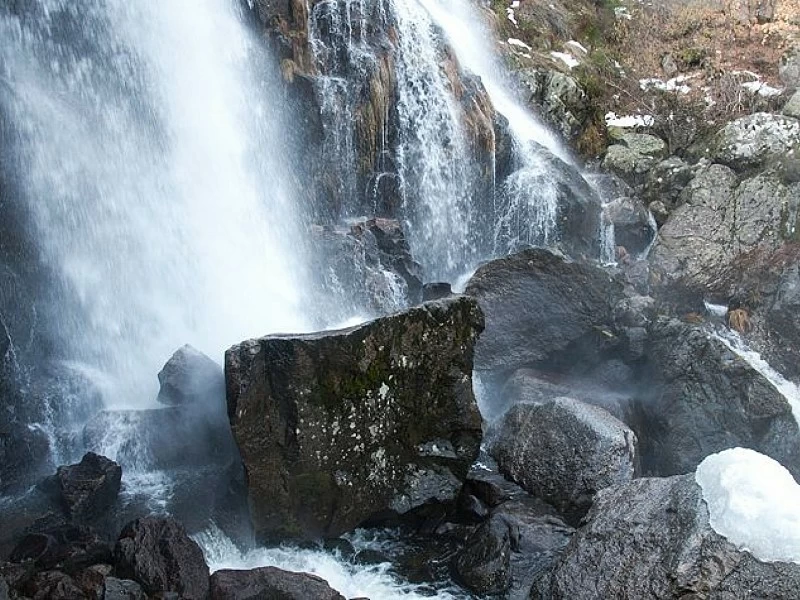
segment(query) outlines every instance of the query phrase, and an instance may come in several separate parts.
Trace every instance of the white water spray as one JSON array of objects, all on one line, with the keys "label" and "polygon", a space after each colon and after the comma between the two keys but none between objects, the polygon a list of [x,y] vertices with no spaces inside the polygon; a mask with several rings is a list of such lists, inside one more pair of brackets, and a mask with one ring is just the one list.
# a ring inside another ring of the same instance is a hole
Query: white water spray
[{"label": "white water spray", "polygon": [[226,0],[171,0],[167,2],[40,0],[25,15],[0,18],[3,77],[14,91],[2,98],[20,133],[20,151],[29,165],[23,183],[45,259],[59,277],[60,289],[53,303],[62,358],[105,376],[107,405],[142,408],[155,399],[157,371],[176,348],[188,342],[220,361],[224,348],[242,339],[275,331],[297,331],[306,328],[300,312],[302,282],[298,244],[289,242],[299,221],[291,206],[291,191],[280,174],[285,172],[278,132],[269,64],[238,18],[235,4]]}]

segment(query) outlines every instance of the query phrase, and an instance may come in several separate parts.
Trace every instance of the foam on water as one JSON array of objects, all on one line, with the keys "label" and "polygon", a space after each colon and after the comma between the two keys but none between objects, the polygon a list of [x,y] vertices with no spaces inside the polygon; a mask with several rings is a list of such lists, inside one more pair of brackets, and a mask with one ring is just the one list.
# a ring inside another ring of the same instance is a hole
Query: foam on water
[{"label": "foam on water", "polygon": [[704,499],[708,506],[710,523],[713,529],[739,548],[749,551],[757,558],[764,561],[779,561],[800,563],[800,487],[787,469],[774,460],[753,450],[742,448],[733,448],[707,457],[697,468],[695,479],[702,489]]},{"label": "foam on water", "polygon": [[[243,552],[215,526],[194,537],[203,550],[212,572],[222,569],[249,569],[267,566],[272,566],[288,571],[312,573],[326,580],[329,585],[347,598],[366,597],[376,600],[421,600],[425,598],[436,598],[440,600],[456,600],[468,598],[468,594],[450,589],[441,589],[432,594],[430,585],[416,585],[405,581],[394,573],[389,563],[367,566],[353,564],[342,557],[339,553],[290,547],[260,548]],[[357,549],[363,545],[357,535],[351,539]]]}]

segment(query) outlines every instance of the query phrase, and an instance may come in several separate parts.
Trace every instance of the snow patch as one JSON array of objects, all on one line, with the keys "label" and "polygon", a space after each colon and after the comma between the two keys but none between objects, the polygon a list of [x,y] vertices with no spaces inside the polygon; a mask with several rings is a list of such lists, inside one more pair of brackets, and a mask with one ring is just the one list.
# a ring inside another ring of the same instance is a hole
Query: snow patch
[{"label": "snow patch", "polygon": [[757,81],[746,82],[741,84],[742,87],[754,94],[757,94],[764,97],[770,97],[777,96],[783,93],[783,89],[773,87],[761,81],[757,80]]},{"label": "snow patch", "polygon": [[514,38],[510,38],[509,37],[508,42],[510,45],[520,47],[528,50],[532,50],[532,48],[521,40]]},{"label": "snow patch", "polygon": [[553,58],[559,60],[563,62],[567,65],[570,70],[580,65],[580,61],[578,60],[570,54],[561,52],[551,51],[550,53]]},{"label": "snow patch", "polygon": [[666,81],[656,78],[648,78],[639,80],[640,89],[647,91],[653,89],[662,91],[675,92],[681,94],[687,94],[693,89],[684,82],[697,77],[697,75],[681,75]]},{"label": "snow patch", "polygon": [[771,562],[778,561],[800,563],[800,513],[797,509],[800,504],[800,487],[787,469],[774,460],[753,450],[741,448],[733,448],[707,457],[697,468],[695,479],[702,490],[703,498],[708,506],[710,526],[719,534],[741,549],[749,552],[762,561]]},{"label": "snow patch", "polygon": [[615,112],[610,112],[605,115],[605,122],[608,127],[630,128],[639,127],[651,127],[654,123],[654,117],[650,115],[636,115],[618,116]]}]

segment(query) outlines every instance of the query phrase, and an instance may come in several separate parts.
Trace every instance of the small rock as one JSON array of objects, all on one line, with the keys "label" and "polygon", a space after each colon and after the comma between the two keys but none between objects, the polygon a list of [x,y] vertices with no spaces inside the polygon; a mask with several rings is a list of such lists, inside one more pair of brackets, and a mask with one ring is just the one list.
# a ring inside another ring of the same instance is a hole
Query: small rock
[{"label": "small rock", "polygon": [[636,198],[619,198],[603,206],[607,220],[614,225],[614,238],[617,245],[622,247],[630,254],[636,256],[642,254],[650,245],[656,234],[656,228],[647,209]]},{"label": "small rock", "polygon": [[453,294],[450,283],[444,282],[436,282],[434,283],[425,283],[422,289],[422,298],[424,302],[446,298]]},{"label": "small rock", "polygon": [[[160,389],[157,400],[164,404],[174,406],[190,404],[213,404],[215,399],[221,400],[225,393],[224,375],[221,367],[210,358],[190,345],[186,344],[176,351],[158,374]],[[219,406],[225,406],[220,400]]]},{"label": "small rock", "polygon": [[177,592],[184,600],[205,600],[209,589],[209,570],[200,547],[187,534],[183,526],[172,518],[145,517],[132,522],[124,527],[114,550],[117,577],[134,580],[139,583],[147,594],[152,595],[168,592]]},{"label": "small rock", "polygon": [[119,579],[112,577],[105,578],[104,594],[101,600],[147,600],[147,597],[140,585],[134,581]]},{"label": "small rock", "polygon": [[779,66],[779,75],[781,80],[786,87],[792,89],[800,89],[800,47],[795,47],[786,52],[782,57]]},{"label": "small rock", "polygon": [[258,598],[288,600],[346,600],[339,593],[332,589],[324,579],[307,573],[297,573],[284,571],[273,567],[263,567],[250,570],[220,570],[211,575],[209,600],[243,600],[249,598]]},{"label": "small rock", "polygon": [[92,452],[87,452],[78,464],[58,467],[56,475],[59,485],[62,498],[69,516],[73,519],[79,521],[85,521],[98,517],[107,511],[114,503],[120,490],[122,471],[120,465],[111,460]]},{"label": "small rock", "polygon": [[17,563],[27,561],[33,561],[37,568],[45,570],[58,569],[73,575],[85,568],[96,564],[111,562],[111,547],[91,529],[87,527],[69,525],[68,524],[25,535],[10,554],[10,561]]}]

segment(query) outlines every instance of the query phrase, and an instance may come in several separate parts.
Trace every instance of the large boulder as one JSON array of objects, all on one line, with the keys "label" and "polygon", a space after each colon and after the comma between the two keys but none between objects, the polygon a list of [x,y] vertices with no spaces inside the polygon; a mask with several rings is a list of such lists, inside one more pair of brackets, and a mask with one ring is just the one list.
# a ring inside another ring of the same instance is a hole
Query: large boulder
[{"label": "large boulder", "polygon": [[477,370],[500,370],[511,371],[540,363],[554,363],[584,351],[591,353],[598,347],[613,341],[613,308],[622,297],[623,285],[619,279],[591,263],[572,261],[540,249],[529,249],[514,255],[492,261],[480,267],[470,281],[465,292],[478,300],[486,317],[486,330],[481,337],[476,349],[475,366]]},{"label": "large boulder", "polygon": [[798,236],[797,207],[800,203],[800,185],[786,183],[784,179],[770,172],[761,173],[740,183],[735,173],[727,167],[714,164],[702,170],[684,191],[685,203],[674,211],[668,221],[660,230],[651,255],[651,282],[659,289],[670,290],[669,300],[685,297],[687,302],[696,301],[714,292],[722,273],[736,258],[757,248],[775,249],[785,242]]},{"label": "large boulder", "polygon": [[346,330],[294,336],[270,336],[236,345],[226,353],[229,416],[246,470],[251,514],[257,535],[262,538],[300,538],[335,537],[376,514],[390,510],[401,514],[432,500],[447,501],[455,497],[481,442],[481,420],[472,390],[473,347],[483,327],[483,316],[476,301],[465,296],[430,303]]},{"label": "large boulder", "polygon": [[596,493],[603,488],[628,481],[634,476],[636,465],[636,436],[627,426],[602,409],[568,398],[557,398],[542,404],[516,404],[505,414],[493,435],[490,450],[503,473],[518,483],[527,491],[551,504],[573,522],[578,522],[590,507]]},{"label": "large boulder", "polygon": [[187,534],[183,526],[172,518],[145,517],[129,523],[122,531],[114,549],[117,577],[133,580],[140,584],[147,594],[152,595],[175,592],[182,598],[188,600],[205,600],[209,590],[209,570],[200,547]]},{"label": "large boulder", "polygon": [[791,89],[800,89],[800,47],[796,46],[784,53],[779,64],[779,75],[785,86]]},{"label": "large boulder", "polygon": [[331,588],[325,580],[317,576],[306,573],[289,572],[273,567],[263,567],[250,570],[220,570],[211,575],[209,600],[245,600],[251,598],[273,598],[283,600],[344,600],[343,596]]},{"label": "large boulder", "polygon": [[652,478],[639,479],[600,491],[587,518],[587,523],[578,531],[553,570],[535,583],[530,594],[531,600],[587,600],[601,598],[648,598],[668,600],[676,598],[704,598],[711,600],[742,598],[796,599],[800,585],[800,565],[776,562],[762,562],[748,552],[740,550],[712,529],[709,523],[709,513],[700,487],[691,474],[664,479]]},{"label": "large boulder", "polygon": [[528,88],[531,94],[529,102],[537,106],[540,112],[566,139],[573,140],[580,136],[591,114],[589,99],[575,78],[556,70],[526,70],[517,74]]},{"label": "large boulder", "polygon": [[656,164],[649,172],[642,193],[643,198],[654,215],[656,221],[660,226],[665,223],[668,217],[682,202],[682,192],[694,176],[695,168],[676,156],[671,156]]},{"label": "large boulder", "polygon": [[111,562],[112,554],[111,546],[90,528],[82,526],[62,525],[26,534],[11,552],[9,559],[12,563],[20,563],[30,561],[38,570],[61,570],[69,574],[75,574],[79,571],[94,564]]},{"label": "large boulder", "polygon": [[735,446],[752,448],[781,462],[797,476],[800,472],[800,432],[789,402],[774,385],[739,356],[721,339],[700,326],[662,318],[651,328],[647,351],[648,367],[641,379],[647,383],[640,391],[632,413],[631,424],[639,439],[643,472],[654,475],[672,475],[690,472],[708,455]]},{"label": "large boulder", "polygon": [[86,521],[100,516],[112,506],[119,492],[121,484],[122,469],[117,463],[97,454],[88,452],[78,464],[58,467],[56,475],[62,500],[68,515],[71,519],[79,521]]},{"label": "large boulder", "polygon": [[800,120],[784,115],[768,113],[755,113],[735,120],[725,125],[715,136],[711,143],[710,153],[709,157],[716,162],[722,163],[738,171],[742,171],[763,166],[772,160],[800,151]]},{"label": "large boulder", "polygon": [[206,355],[187,344],[177,350],[167,362],[158,375],[160,386],[158,401],[167,405],[208,404],[217,404],[218,408],[224,408],[224,404],[214,402],[224,397],[225,389],[223,369],[219,365]]}]

